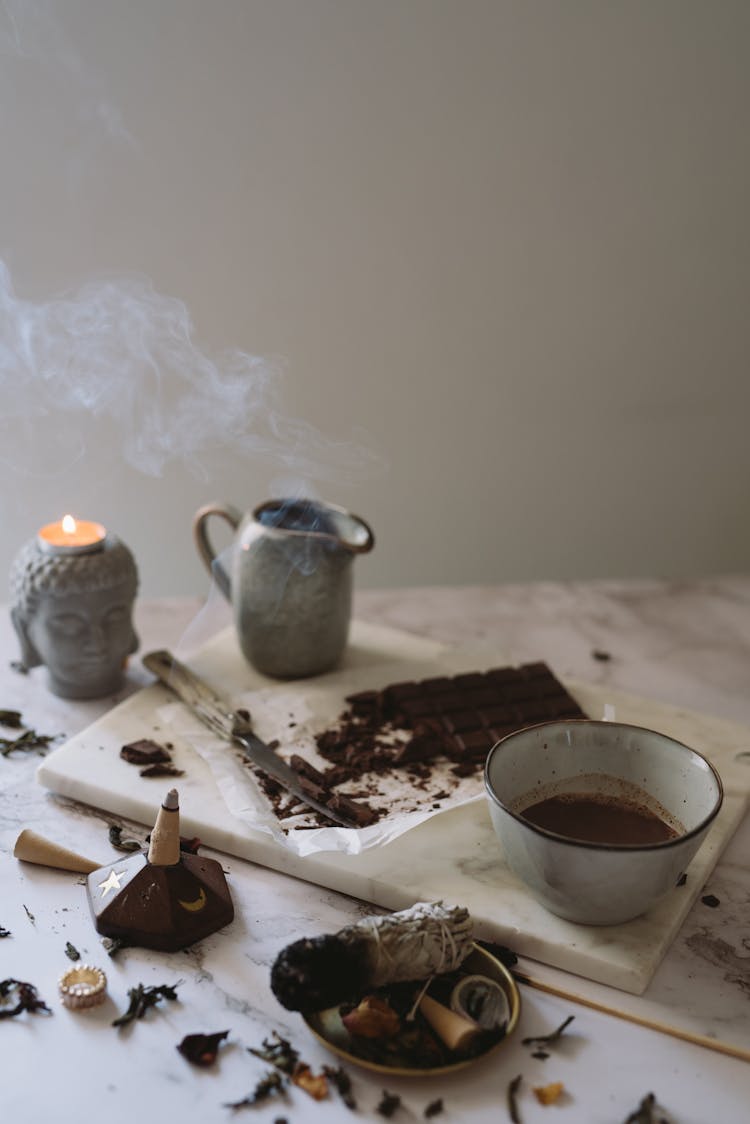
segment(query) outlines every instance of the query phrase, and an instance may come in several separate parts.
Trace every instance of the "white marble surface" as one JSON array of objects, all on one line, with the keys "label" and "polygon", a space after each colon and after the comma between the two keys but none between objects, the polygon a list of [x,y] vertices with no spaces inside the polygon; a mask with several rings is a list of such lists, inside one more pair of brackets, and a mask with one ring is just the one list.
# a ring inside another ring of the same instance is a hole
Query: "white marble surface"
[{"label": "white marble surface", "polygon": [[[108,961],[91,923],[78,877],[18,863],[8,855],[21,827],[33,828],[95,858],[111,858],[106,831],[112,817],[47,793],[33,780],[38,757],[0,757],[0,921],[13,935],[0,942],[0,980],[11,976],[34,982],[54,1013],[0,1022],[3,1056],[0,1109],[7,1120],[129,1121],[171,1115],[186,1122],[233,1119],[225,1103],[248,1094],[265,1067],[246,1050],[274,1028],[285,1034],[315,1067],[330,1059],[311,1038],[298,1017],[279,1008],[268,987],[268,969],[279,948],[302,933],[330,932],[368,910],[359,902],[240,860],[224,858],[237,911],[235,923],[191,950],[171,955],[131,949]],[[547,659],[560,674],[750,724],[750,579],[737,576],[676,586],[659,582],[562,584],[458,590],[374,591],[358,595],[356,615],[456,644],[487,641],[514,660]],[[404,1098],[396,1120],[420,1119],[427,1103],[441,1096],[446,1121],[488,1122],[506,1119],[505,1087],[519,1073],[524,1077],[519,1107],[524,1124],[540,1121],[622,1122],[650,1090],[678,1124],[745,1121],[750,1070],[747,1063],[523,987],[523,1014],[517,1034],[494,1057],[450,1078],[425,1081],[390,1080],[351,1070],[359,1108],[354,1115],[335,1098],[317,1104],[297,1089],[286,1100],[242,1112],[260,1121],[381,1119],[375,1110],[384,1086]],[[628,999],[634,1012],[669,1022],[672,1012],[688,1012],[705,1034],[750,1049],[750,826],[746,817],[705,887],[720,903],[713,910],[698,900],[644,997]],[[8,666],[17,649],[6,619],[0,621],[0,706],[18,709],[39,732],[73,735],[107,710],[113,700],[70,705],[47,694],[42,673],[20,676]],[[221,613],[196,618],[196,601],[137,604],[142,650],[163,645],[178,651],[187,626],[191,648],[199,632],[225,623]],[[66,939],[109,973],[108,1006],[83,1015],[67,1012],[57,1001],[56,978],[70,964],[63,953]],[[109,1026],[134,984],[178,981],[179,1002],[161,1006],[124,1032]],[[230,1030],[216,1067],[204,1072],[191,1068],[174,1049],[185,1033]],[[520,1038],[550,1030],[571,1013],[576,1019],[555,1053],[546,1061],[533,1060]],[[564,1101],[552,1109],[537,1104],[530,1086],[560,1080],[567,1090]],[[593,997],[623,1008],[623,993],[589,984]],[[545,977],[581,992],[581,980],[547,969]],[[149,681],[134,662],[129,689]],[[593,658],[593,649],[611,654],[607,661]],[[538,977],[546,970],[524,962]]]}]

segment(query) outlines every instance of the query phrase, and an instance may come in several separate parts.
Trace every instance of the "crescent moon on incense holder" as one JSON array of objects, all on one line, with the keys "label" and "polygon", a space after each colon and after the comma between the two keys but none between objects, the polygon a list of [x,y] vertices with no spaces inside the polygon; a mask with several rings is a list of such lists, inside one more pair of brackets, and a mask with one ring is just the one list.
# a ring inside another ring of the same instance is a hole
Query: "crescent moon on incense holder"
[{"label": "crescent moon on incense holder", "polygon": [[191,901],[189,901],[178,899],[178,904],[184,909],[190,912],[195,912],[199,911],[205,907],[207,899],[204,889],[201,887],[197,898]]}]

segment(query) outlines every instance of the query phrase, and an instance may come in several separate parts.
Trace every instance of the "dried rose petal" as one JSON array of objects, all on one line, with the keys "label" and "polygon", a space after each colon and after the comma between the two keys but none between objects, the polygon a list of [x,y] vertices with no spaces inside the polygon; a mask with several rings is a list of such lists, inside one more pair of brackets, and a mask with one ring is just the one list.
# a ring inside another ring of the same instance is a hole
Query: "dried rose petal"
[{"label": "dried rose petal", "polygon": [[192,1064],[202,1067],[208,1067],[216,1061],[219,1046],[222,1040],[226,1038],[229,1032],[225,1031],[212,1034],[197,1033],[185,1036],[177,1047],[178,1051]]}]

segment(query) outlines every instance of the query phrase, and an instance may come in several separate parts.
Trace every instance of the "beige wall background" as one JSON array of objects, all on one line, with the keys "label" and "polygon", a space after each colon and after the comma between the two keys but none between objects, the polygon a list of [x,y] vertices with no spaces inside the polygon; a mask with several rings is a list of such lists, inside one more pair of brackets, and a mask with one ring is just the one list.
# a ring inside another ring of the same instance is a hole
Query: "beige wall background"
[{"label": "beige wall background", "polygon": [[100,520],[132,546],[147,595],[204,591],[209,584],[191,542],[191,515],[203,502],[220,497],[246,508],[279,492],[309,492],[349,507],[370,519],[378,539],[374,554],[356,563],[360,586],[651,575],[682,577],[749,568],[750,412],[750,6],[743,0],[566,0],[128,0],[5,1],[0,7],[0,356],[1,567],[41,524],[66,512]]}]

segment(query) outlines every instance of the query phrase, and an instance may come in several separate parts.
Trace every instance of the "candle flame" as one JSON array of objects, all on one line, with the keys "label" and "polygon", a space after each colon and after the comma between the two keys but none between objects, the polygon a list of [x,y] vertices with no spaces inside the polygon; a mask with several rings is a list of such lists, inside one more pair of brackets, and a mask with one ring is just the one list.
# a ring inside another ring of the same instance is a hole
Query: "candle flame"
[{"label": "candle flame", "polygon": [[62,520],[62,529],[67,534],[74,534],[76,530],[76,521],[72,515],[66,514]]}]

